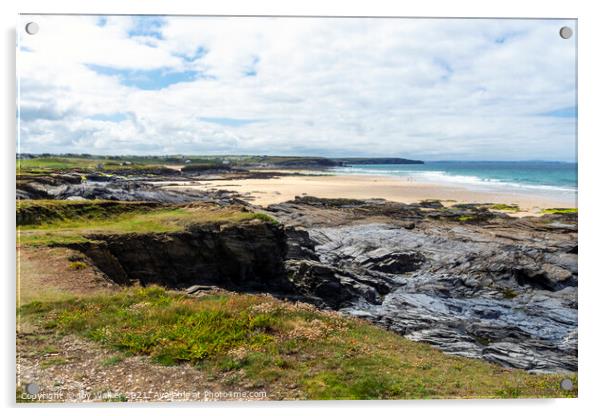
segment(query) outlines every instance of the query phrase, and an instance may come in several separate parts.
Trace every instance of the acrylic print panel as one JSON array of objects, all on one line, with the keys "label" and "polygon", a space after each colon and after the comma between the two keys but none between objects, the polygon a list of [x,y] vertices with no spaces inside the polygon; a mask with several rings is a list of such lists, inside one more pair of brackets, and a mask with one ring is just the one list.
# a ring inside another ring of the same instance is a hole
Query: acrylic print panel
[{"label": "acrylic print panel", "polygon": [[576,20],[22,15],[18,27],[18,135],[17,178],[18,276],[17,400],[23,402],[181,401],[315,399],[389,399],[577,397],[577,259],[576,60],[577,24]]}]

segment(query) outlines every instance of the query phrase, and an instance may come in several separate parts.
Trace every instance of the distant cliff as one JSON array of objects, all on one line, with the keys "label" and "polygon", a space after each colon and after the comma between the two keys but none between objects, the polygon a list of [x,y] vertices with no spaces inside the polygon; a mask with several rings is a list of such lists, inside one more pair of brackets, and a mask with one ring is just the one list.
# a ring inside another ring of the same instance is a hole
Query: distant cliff
[{"label": "distant cliff", "polygon": [[312,157],[267,156],[261,157],[255,157],[251,156],[246,159],[239,160],[238,164],[242,166],[257,164],[266,166],[285,167],[303,167],[324,168],[357,164],[359,165],[382,164],[423,164],[423,161],[400,158],[370,158],[360,157],[338,158]]},{"label": "distant cliff", "polygon": [[373,164],[424,164],[424,162],[419,160],[414,160],[402,158],[367,158],[356,157],[352,158],[337,158],[333,160],[341,163],[345,165],[350,164],[362,165]]},{"label": "distant cliff", "polygon": [[252,164],[261,164],[267,166],[290,167],[317,167],[321,168],[356,164],[358,165],[381,164],[424,164],[424,162],[419,160],[414,160],[402,158],[374,158],[360,157],[338,158],[314,157],[271,156],[255,157],[252,156],[237,162],[242,166]]}]

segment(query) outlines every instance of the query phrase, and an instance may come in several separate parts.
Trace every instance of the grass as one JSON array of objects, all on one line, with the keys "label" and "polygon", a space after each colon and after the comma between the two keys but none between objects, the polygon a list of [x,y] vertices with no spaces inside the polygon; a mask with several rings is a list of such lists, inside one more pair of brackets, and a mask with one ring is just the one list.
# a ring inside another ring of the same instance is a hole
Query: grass
[{"label": "grass", "polygon": [[126,396],[122,394],[120,395],[118,395],[107,398],[102,401],[109,402],[127,402],[128,400],[127,396]]},{"label": "grass", "polygon": [[[122,164],[125,160],[109,159],[100,159],[76,157],[44,157],[29,159],[21,159],[17,160],[16,165],[18,174],[33,173],[47,173],[55,171],[71,171],[75,170],[82,171],[96,171],[100,170],[117,171],[123,171],[143,169],[159,169],[163,167],[161,164],[153,164],[149,162],[145,162],[137,161],[128,165]],[[102,169],[97,168],[102,164]]]},{"label": "grass", "polygon": [[41,368],[47,368],[51,367],[60,366],[67,364],[66,360],[62,358],[50,358],[41,362],[41,365],[40,363]]},{"label": "grass", "polygon": [[119,293],[85,297],[53,302],[31,302],[20,309],[21,318],[46,331],[50,330],[62,335],[74,334],[99,343],[122,354],[146,355],[162,365],[193,364],[209,376],[220,380],[225,386],[268,389],[273,398],[295,397],[313,399],[382,399],[520,397],[573,397],[577,392],[560,390],[560,381],[568,377],[577,385],[576,375],[537,375],[518,370],[510,370],[482,361],[446,355],[425,344],[414,342],[358,319],[344,317],[337,313],[320,311],[308,305],[288,303],[266,296],[236,294],[210,295],[200,298],[193,298],[153,287],[143,289],[125,289]]},{"label": "grass", "polygon": [[471,215],[462,215],[455,218],[457,221],[464,222],[468,222],[475,221],[476,219],[476,217]]},{"label": "grass", "polygon": [[256,219],[276,225],[279,223],[275,218],[265,213],[259,212],[255,213],[254,212],[253,218]]},{"label": "grass", "polygon": [[85,262],[79,261],[73,261],[75,262],[71,262],[68,267],[73,270],[82,270],[87,268],[88,266]]},{"label": "grass", "polygon": [[102,361],[101,365],[108,367],[113,366],[122,362],[123,361],[123,357],[119,355],[114,355]]},{"label": "grass", "polygon": [[20,244],[35,246],[49,246],[88,242],[86,235],[109,233],[153,233],[181,231],[193,224],[223,224],[249,221],[254,219],[275,224],[277,221],[265,213],[258,213],[247,211],[238,207],[221,207],[209,204],[192,204],[185,206],[165,206],[140,203],[105,201],[87,201],[38,200],[34,201],[21,201],[17,208],[17,215],[22,225],[18,227]]},{"label": "grass", "polygon": [[50,157],[45,158],[25,159],[17,160],[16,167],[17,165],[17,171],[42,170],[58,170],[78,168],[94,168],[100,161],[89,159],[72,158]]},{"label": "grass", "polygon": [[549,208],[547,209],[543,209],[540,211],[544,214],[577,214],[579,209],[575,208]]},{"label": "grass", "polygon": [[84,221],[106,219],[121,214],[147,212],[154,208],[161,207],[158,203],[137,202],[94,200],[79,201],[63,200],[17,200],[16,209],[17,225],[30,225],[51,224],[73,220]]},{"label": "grass", "polygon": [[37,352],[41,355],[53,354],[59,352],[56,346],[52,345],[47,345],[40,350]]},{"label": "grass", "polygon": [[[331,159],[320,157],[274,156],[229,155],[217,156],[137,156],[133,155],[122,156],[76,155],[57,155],[48,154],[29,159],[17,159],[17,172],[21,174],[26,173],[31,174],[70,170],[87,171],[98,171],[97,165],[103,165],[103,169],[109,171],[122,171],[142,169],[158,169],[170,164],[180,165],[188,161],[183,171],[199,171],[217,168],[228,168],[232,166],[248,166],[258,164],[265,164],[279,166],[302,166],[306,165],[333,166],[339,164]],[[224,160],[228,160],[228,164],[223,164]]]},{"label": "grass", "polygon": [[34,231],[18,231],[17,243],[20,245],[36,247],[45,246],[51,247],[85,243],[91,241],[84,236],[71,234],[71,230],[66,230],[63,232],[56,232],[46,231],[42,232]]}]

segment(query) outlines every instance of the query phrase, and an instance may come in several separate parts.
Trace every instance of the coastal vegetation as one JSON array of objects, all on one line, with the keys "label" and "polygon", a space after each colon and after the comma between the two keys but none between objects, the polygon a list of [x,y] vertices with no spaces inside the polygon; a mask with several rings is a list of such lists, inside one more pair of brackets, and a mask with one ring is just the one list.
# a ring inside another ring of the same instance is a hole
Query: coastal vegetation
[{"label": "coastal vegetation", "polygon": [[[212,374],[231,387],[245,385],[255,389],[267,389],[273,400],[294,397],[312,399],[398,399],[445,398],[573,397],[577,392],[561,390],[560,382],[567,375],[537,375],[518,370],[510,370],[482,361],[446,355],[425,344],[414,342],[361,320],[347,317],[335,312],[323,312],[308,304],[284,302],[268,296],[225,293],[209,295],[197,298],[155,287],[134,289],[123,289],[115,293],[75,297],[66,300],[31,302],[20,309],[21,318],[43,332],[52,331],[58,337],[77,335],[115,352],[111,361],[101,363],[105,367],[117,364],[123,355],[143,355],[162,365],[175,366],[188,362],[203,372]],[[61,357],[45,365],[62,365]],[[53,338],[47,338],[45,348],[52,348]],[[570,376],[574,384],[577,378]]]},{"label": "coastal vegetation", "polygon": [[540,211],[544,214],[577,214],[578,212],[578,208],[548,208],[550,209],[545,209]]},{"label": "coastal vegetation", "polygon": [[193,224],[229,224],[255,220],[276,223],[275,219],[264,213],[252,212],[240,207],[222,207],[211,204],[196,203],[179,206],[138,202],[104,201],[100,200],[82,201],[54,200],[26,200],[17,202],[17,220],[20,244],[29,245],[48,245],[66,243],[84,242],[89,240],[87,236],[95,234],[152,233],[159,233],[180,231]]},{"label": "coastal vegetation", "polygon": [[85,158],[79,157],[39,157],[41,158],[21,159],[17,159],[17,173],[46,173],[54,171],[77,170],[85,171],[108,170],[126,171],[140,169],[158,168],[162,166],[155,163],[147,163],[143,161],[139,161],[134,163],[130,162],[126,163],[116,159]]}]

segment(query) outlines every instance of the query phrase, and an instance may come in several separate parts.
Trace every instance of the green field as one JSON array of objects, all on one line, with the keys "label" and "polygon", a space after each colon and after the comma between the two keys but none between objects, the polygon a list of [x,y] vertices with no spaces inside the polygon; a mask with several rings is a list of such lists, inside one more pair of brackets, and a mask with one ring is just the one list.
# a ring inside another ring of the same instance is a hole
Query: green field
[{"label": "green field", "polygon": [[85,170],[99,170],[101,165],[103,170],[118,170],[156,168],[167,165],[184,165],[208,167],[222,167],[225,161],[228,165],[239,166],[247,166],[259,164],[277,165],[319,163],[330,163],[330,159],[318,157],[276,156],[253,156],[249,155],[215,156],[95,156],[82,157],[84,155],[62,156],[48,155],[48,156],[17,160],[17,172],[64,170],[80,169]]}]

